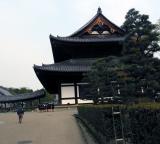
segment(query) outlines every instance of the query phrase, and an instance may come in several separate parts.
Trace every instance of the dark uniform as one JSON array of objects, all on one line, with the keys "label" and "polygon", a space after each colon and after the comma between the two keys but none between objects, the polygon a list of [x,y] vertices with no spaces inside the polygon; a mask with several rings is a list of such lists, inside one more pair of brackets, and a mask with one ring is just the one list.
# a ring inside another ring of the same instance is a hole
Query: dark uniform
[{"label": "dark uniform", "polygon": [[17,114],[19,119],[19,123],[22,123],[23,116],[24,114],[24,110],[22,108],[18,108],[17,110]]}]

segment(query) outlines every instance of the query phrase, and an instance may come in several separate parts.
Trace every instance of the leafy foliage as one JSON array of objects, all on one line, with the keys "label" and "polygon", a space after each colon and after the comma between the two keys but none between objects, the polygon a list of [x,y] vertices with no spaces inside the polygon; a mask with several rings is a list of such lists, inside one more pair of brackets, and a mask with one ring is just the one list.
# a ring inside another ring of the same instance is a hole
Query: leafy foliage
[{"label": "leafy foliage", "polygon": [[21,87],[23,88],[9,88],[9,90],[13,95],[18,94],[29,93],[33,92],[33,90],[25,87]]},{"label": "leafy foliage", "polygon": [[[156,30],[159,34],[160,32],[160,18],[157,22],[156,26]],[[160,34],[159,36],[159,42],[160,40]]]},{"label": "leafy foliage", "polygon": [[111,89],[109,82],[110,80],[108,70],[106,63],[104,59],[101,59],[99,60],[95,63],[93,64],[92,69],[86,76],[84,79],[85,83],[87,81],[89,84],[89,91],[90,95],[94,96],[93,99],[96,104],[98,99],[100,96],[102,99],[102,103],[103,101],[103,97],[108,96],[109,96],[111,92],[112,93],[110,89]]},{"label": "leafy foliage", "polygon": [[46,96],[43,98],[41,100],[42,103],[54,102],[55,96],[53,94],[49,94],[46,90]]}]

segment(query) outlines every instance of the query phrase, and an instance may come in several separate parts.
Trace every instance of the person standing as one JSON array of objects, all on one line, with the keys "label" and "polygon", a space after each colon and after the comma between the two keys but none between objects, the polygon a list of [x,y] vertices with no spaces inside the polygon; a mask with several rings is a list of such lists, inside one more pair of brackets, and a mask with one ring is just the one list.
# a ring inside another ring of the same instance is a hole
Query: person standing
[{"label": "person standing", "polygon": [[18,108],[17,111],[18,118],[19,120],[19,124],[23,123],[22,122],[23,117],[24,113],[24,112],[23,108]]}]

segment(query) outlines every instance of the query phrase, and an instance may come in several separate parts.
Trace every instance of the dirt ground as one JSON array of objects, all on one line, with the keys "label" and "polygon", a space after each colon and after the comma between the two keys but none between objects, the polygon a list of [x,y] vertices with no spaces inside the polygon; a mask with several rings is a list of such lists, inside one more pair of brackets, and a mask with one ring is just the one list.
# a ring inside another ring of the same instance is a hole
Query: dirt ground
[{"label": "dirt ground", "polygon": [[85,142],[83,138],[80,130],[73,115],[75,112],[76,114],[76,109],[62,109],[60,110],[56,110],[53,112],[25,112],[24,117],[22,124],[19,124],[18,121],[16,113],[0,113],[0,144],[85,144]]}]

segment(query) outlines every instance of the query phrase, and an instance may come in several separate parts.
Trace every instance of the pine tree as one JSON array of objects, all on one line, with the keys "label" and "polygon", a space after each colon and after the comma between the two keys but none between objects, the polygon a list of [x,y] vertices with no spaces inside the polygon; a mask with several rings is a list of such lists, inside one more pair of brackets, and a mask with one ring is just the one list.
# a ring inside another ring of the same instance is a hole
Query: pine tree
[{"label": "pine tree", "polygon": [[159,33],[156,28],[156,25],[151,23],[149,20],[149,16],[144,14],[140,14],[139,11],[138,11],[134,9],[130,9],[126,15],[125,17],[125,21],[122,26],[122,27],[126,32],[126,33],[131,35],[130,38],[130,39],[126,45],[125,53],[131,53],[135,52],[135,51],[144,56],[147,56],[152,57],[154,53],[160,50],[160,46],[158,45],[159,37]]},{"label": "pine tree", "polygon": [[[159,18],[156,24],[156,31],[160,34],[160,20]],[[159,43],[160,41],[160,35],[159,36]]]},{"label": "pine tree", "polygon": [[[121,57],[117,57],[111,56],[96,61],[93,65],[90,72],[87,73],[84,79],[89,85],[87,90],[89,94],[95,102],[95,103],[100,100],[103,103],[106,97],[113,97],[117,95],[121,97],[125,100],[135,100],[140,98],[155,99],[156,94],[160,92],[160,60],[153,57],[154,52],[160,51],[160,47],[158,44],[159,40],[160,24],[160,20],[157,25],[150,23],[148,15],[142,15],[134,9],[132,9],[127,12],[126,19],[122,27],[128,34],[128,39],[126,39],[126,45],[124,51],[124,55]],[[118,94],[118,90],[121,92]]]}]

